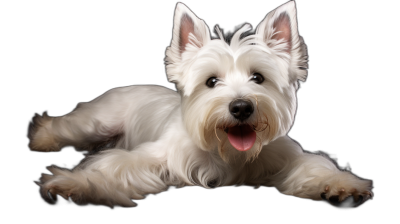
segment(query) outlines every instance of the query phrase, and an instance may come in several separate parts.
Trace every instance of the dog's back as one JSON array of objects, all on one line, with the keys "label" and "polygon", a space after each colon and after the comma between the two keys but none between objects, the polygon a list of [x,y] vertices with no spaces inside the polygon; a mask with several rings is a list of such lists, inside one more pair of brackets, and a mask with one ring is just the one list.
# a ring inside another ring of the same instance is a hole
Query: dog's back
[{"label": "dog's back", "polygon": [[118,107],[124,107],[125,113],[121,116],[125,116],[125,120],[123,128],[123,135],[128,137],[127,138],[123,138],[118,142],[117,147],[121,147],[130,150],[140,144],[147,142],[152,142],[158,140],[170,123],[180,119],[180,97],[177,92],[161,86],[151,85],[144,86],[132,86],[113,89],[104,95],[108,94],[117,101],[121,101],[121,103],[116,105]]}]

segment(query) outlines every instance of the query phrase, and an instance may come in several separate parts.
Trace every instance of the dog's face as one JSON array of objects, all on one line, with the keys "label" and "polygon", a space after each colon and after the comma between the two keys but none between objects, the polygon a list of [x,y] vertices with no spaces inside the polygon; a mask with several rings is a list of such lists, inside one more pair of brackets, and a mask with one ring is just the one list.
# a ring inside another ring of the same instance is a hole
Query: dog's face
[{"label": "dog's face", "polygon": [[241,159],[247,161],[255,158],[261,150],[261,146],[287,133],[293,122],[296,109],[296,91],[298,87],[298,80],[304,81],[307,75],[307,57],[306,46],[298,34],[295,5],[293,1],[281,6],[268,14],[265,18],[257,27],[255,32],[251,33],[251,24],[245,24],[232,35],[230,41],[226,41],[224,36],[216,25],[216,31],[218,38],[212,39],[207,25],[184,5],[178,2],[175,13],[173,35],[171,46],[167,48],[166,54],[167,74],[169,81],[175,83],[182,98],[182,112],[185,126],[190,136],[197,145],[204,150],[213,150],[217,147],[222,158],[226,161]]}]

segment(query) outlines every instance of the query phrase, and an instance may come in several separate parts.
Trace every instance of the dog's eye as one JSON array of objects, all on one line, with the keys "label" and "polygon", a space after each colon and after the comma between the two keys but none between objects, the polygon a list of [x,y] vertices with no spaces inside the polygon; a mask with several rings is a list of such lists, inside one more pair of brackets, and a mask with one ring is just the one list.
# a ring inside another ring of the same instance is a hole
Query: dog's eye
[{"label": "dog's eye", "polygon": [[264,78],[260,73],[253,73],[251,80],[258,84],[259,84],[263,83],[265,79]]},{"label": "dog's eye", "polygon": [[213,77],[209,78],[206,82],[206,85],[211,88],[213,88],[216,84],[218,81],[219,80],[215,77]]}]

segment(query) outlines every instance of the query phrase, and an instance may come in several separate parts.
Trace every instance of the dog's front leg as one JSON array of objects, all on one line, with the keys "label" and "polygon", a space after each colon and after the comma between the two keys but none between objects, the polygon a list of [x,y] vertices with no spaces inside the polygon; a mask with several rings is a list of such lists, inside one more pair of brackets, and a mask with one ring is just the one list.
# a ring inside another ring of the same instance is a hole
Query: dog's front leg
[{"label": "dog's front leg", "polygon": [[354,200],[358,201],[361,195],[364,201],[372,197],[372,181],[359,178],[350,172],[341,170],[325,155],[319,155],[304,152],[298,144],[288,137],[284,136],[276,140],[263,148],[258,161],[254,164],[251,170],[259,169],[261,165],[268,172],[264,172],[269,176],[263,177],[268,181],[263,184],[275,186],[282,193],[305,198],[309,198],[317,200],[323,199],[327,199],[334,202],[341,201],[350,196],[354,196]]},{"label": "dog's front leg", "polygon": [[139,147],[132,151],[128,151],[117,149],[106,150],[90,157],[72,170],[69,170],[53,166],[47,167],[53,175],[43,174],[38,183],[40,187],[40,192],[44,200],[50,203],[55,203],[58,194],[66,199],[71,198],[76,204],[85,204],[89,203],[106,205],[112,207],[115,205],[124,206],[133,206],[137,205],[130,199],[142,199],[144,194],[157,193],[166,190],[167,186],[163,179],[166,174],[163,158],[157,157],[145,149],[152,147],[151,143],[145,148]]}]

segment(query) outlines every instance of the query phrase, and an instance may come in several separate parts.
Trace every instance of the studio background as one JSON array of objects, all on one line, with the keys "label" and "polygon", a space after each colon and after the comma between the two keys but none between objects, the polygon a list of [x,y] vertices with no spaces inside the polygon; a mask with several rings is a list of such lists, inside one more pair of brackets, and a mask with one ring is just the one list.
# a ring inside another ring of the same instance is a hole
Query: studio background
[{"label": "studio background", "polygon": [[[78,206],[59,197],[56,205],[49,205],[41,199],[37,186],[32,182],[39,179],[41,173],[48,173],[45,167],[52,164],[72,169],[83,158],[83,154],[70,147],[56,153],[31,152],[28,147],[27,128],[33,114],[48,111],[50,116],[61,116],[73,110],[78,102],[90,101],[111,88],[137,84],[155,84],[174,89],[174,85],[167,82],[164,63],[165,50],[172,38],[173,15],[176,1],[159,1],[1,1],[0,9],[1,139],[0,157],[2,202],[1,207],[3,223],[39,222],[44,223],[108,223],[115,222],[140,223],[251,223],[287,223],[291,222],[326,223],[361,221],[394,223],[400,221],[396,213],[397,188],[400,184],[398,170],[399,142],[399,62],[400,17],[397,11],[400,4],[394,1],[297,1],[299,34],[304,37],[310,57],[309,76],[298,91],[298,110],[295,123],[288,135],[309,151],[323,151],[338,159],[339,165],[345,166],[349,164],[355,174],[374,181],[374,199],[357,208],[337,208],[325,202],[302,199],[281,194],[275,188],[263,187],[256,189],[247,186],[225,187],[210,190],[199,187],[171,188],[165,192],[139,200],[136,208],[110,208],[103,206]],[[207,23],[211,31],[217,23],[225,32],[234,30],[236,26],[248,21],[255,28],[267,13],[287,1],[282,0],[236,1],[198,1],[186,0],[185,4]]]}]

